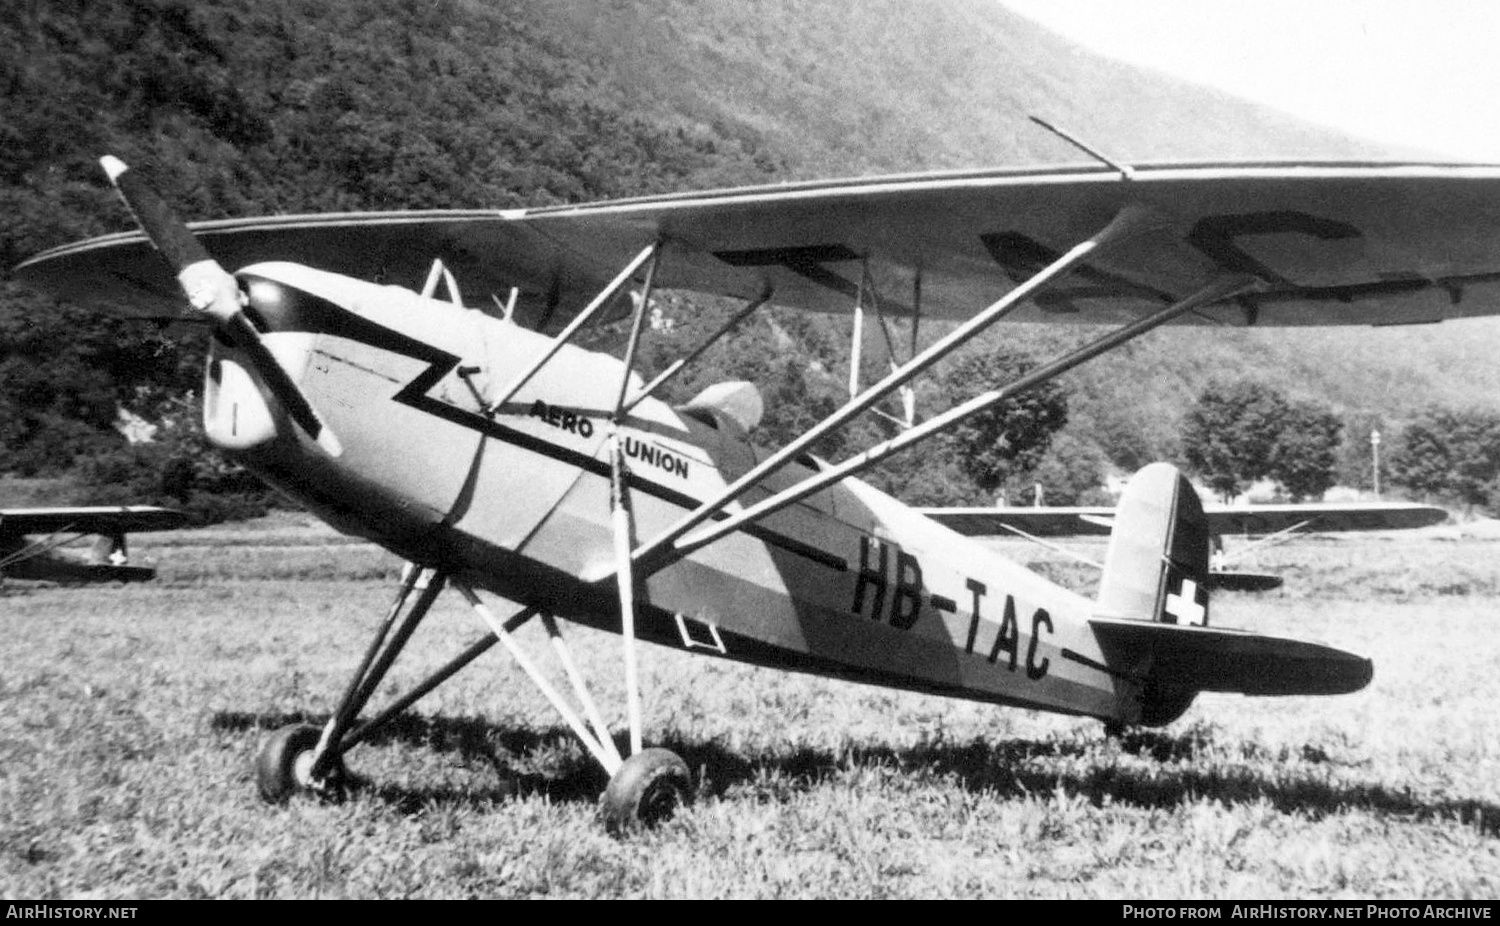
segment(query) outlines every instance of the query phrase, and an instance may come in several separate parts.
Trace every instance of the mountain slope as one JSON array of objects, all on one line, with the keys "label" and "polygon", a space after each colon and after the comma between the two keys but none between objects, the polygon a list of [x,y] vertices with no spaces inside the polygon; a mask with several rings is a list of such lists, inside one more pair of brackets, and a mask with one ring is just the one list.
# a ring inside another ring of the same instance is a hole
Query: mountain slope
[{"label": "mountain slope", "polygon": [[[1079,160],[1080,153],[1027,120],[1042,115],[1113,157],[1129,162],[1189,159],[1378,159],[1426,156],[1356,138],[1205,88],[1094,55],[996,4],[851,0],[750,5],[672,0],[645,6],[556,0],[529,10],[550,34],[565,36],[569,52],[591,62],[637,111],[742,137],[787,166],[778,176],[792,178]],[[1092,428],[1136,432],[1145,456],[1170,455],[1182,411],[1209,379],[1251,376],[1274,382],[1297,397],[1321,399],[1344,411],[1369,411],[1397,421],[1429,403],[1500,405],[1500,367],[1488,360],[1500,349],[1500,322],[1477,321],[1418,328],[1309,331],[1161,331],[1070,376],[1076,419]],[[1043,352],[1076,339],[1076,334],[1008,328],[987,339]]]},{"label": "mountain slope", "polygon": [[[130,224],[97,168],[97,155],[111,151],[152,174],[191,218],[322,210],[505,206],[581,200],[711,186],[930,169],[1080,161],[1083,155],[1025,118],[1044,116],[1116,159],[1377,158],[1406,155],[1161,75],[1097,57],[994,4],[959,0],[794,0],[749,4],[727,0],[434,0],[367,0],[356,8],[301,0],[51,0],[0,6],[0,260],[7,265],[46,246]],[[1163,331],[1070,375],[1078,431],[1132,437],[1130,460],[1171,455],[1181,411],[1210,377],[1259,376],[1294,392],[1397,419],[1428,402],[1500,404],[1497,324],[1472,322],[1395,331],[1267,332]],[[4,439],[75,411],[53,358],[77,345],[78,318],[7,285],[0,288],[0,372],[26,368],[27,390],[0,391]],[[803,365],[804,393],[827,399],[838,391],[845,320],[782,321],[786,355]],[[113,402],[133,402],[143,381],[166,388],[155,370],[138,367],[92,387],[90,427],[108,419]],[[975,349],[1015,345],[1040,353],[1072,342],[1080,332],[1010,326]],[[871,331],[867,357],[879,360],[879,336]]]},{"label": "mountain slope", "polygon": [[1026,120],[1034,114],[1062,126],[1112,157],[1128,160],[1308,157],[1353,158],[1390,156],[1393,151],[1240,100],[1093,54],[994,3],[923,0],[819,0],[770,4],[668,0],[647,5],[557,0],[530,8],[529,14],[610,76],[610,82],[644,111],[723,127],[755,138],[787,159],[796,178],[1079,160],[1080,153]]}]

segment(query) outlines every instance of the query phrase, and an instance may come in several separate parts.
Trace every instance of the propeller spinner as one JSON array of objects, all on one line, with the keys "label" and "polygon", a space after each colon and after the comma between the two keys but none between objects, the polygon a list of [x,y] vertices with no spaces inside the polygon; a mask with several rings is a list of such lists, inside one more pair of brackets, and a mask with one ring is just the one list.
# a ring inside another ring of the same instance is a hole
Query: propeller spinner
[{"label": "propeller spinner", "polygon": [[340,456],[343,447],[304,394],[266,346],[259,332],[244,312],[245,296],[234,277],[219,265],[152,187],[115,156],[104,156],[100,163],[142,230],[170,266],[193,309],[213,321],[227,340],[246,355],[265,385],[295,423],[331,456]]}]

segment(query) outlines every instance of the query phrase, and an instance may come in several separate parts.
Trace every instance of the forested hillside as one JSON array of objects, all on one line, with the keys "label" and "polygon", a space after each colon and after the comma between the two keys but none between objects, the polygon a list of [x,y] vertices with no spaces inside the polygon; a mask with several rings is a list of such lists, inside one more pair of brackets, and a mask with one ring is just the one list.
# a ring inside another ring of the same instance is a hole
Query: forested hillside
[{"label": "forested hillside", "polygon": [[[1025,120],[1032,113],[1056,121],[1112,156],[1126,160],[1402,156],[1218,94],[1090,55],[995,5],[957,0],[789,0],[777,3],[598,0],[370,0],[353,5],[287,0],[18,0],[0,7],[0,265],[79,236],[130,227],[96,163],[108,151],[143,169],[190,218],[310,211],[530,205],[836,175],[1079,160],[1079,153]],[[1070,424],[1055,455],[1104,456],[1123,469],[1178,453],[1177,430],[1187,403],[1210,377],[1259,376],[1288,390],[1394,423],[1431,401],[1500,406],[1494,325],[1472,323],[1397,331],[1273,332],[1163,331],[1069,377]],[[181,421],[184,393],[196,387],[200,337],[92,317],[0,283],[0,472],[54,473],[118,447],[113,421],[120,406],[156,421]],[[768,441],[836,402],[847,378],[847,321],[768,312],[682,386],[682,391],[728,376],[754,376],[769,393]],[[1083,332],[1016,326],[993,335],[970,353],[1006,357],[1011,349],[1038,356],[1078,339]],[[920,474],[922,497],[971,498],[976,490],[936,454],[921,467],[896,466],[895,488]],[[665,304],[677,334],[659,337],[653,357],[723,313],[715,303],[674,298]],[[919,411],[932,412],[972,385],[937,374],[921,384]],[[884,367],[881,337],[871,330],[865,351],[872,374]]]}]

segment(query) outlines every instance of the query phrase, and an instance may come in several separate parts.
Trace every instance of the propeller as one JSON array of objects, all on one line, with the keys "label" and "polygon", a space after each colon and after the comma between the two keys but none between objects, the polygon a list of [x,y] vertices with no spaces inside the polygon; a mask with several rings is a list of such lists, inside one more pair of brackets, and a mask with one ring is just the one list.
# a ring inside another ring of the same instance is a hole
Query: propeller
[{"label": "propeller", "polygon": [[170,266],[193,309],[214,322],[223,336],[247,356],[269,391],[276,397],[293,421],[331,456],[340,456],[343,446],[264,342],[260,334],[243,310],[246,298],[234,277],[219,265],[155,190],[118,158],[105,155],[99,162],[146,236]]}]

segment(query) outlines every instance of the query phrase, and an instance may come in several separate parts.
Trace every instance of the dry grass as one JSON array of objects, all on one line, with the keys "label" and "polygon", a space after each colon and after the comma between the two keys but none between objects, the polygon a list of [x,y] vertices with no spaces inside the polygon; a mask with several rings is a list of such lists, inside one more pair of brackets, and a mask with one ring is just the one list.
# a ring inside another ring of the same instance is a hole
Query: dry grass
[{"label": "dry grass", "polygon": [[[362,784],[344,804],[263,805],[255,793],[249,763],[267,730],[329,711],[385,605],[396,562],[290,518],[253,527],[142,538],[137,551],[161,557],[161,582],[128,588],[5,589],[0,611],[6,658],[0,681],[0,893],[9,898],[376,897],[741,897],[1494,898],[1500,887],[1500,610],[1500,544],[1383,539],[1302,543],[1267,556],[1266,567],[1296,563],[1286,590],[1262,597],[1220,596],[1215,623],[1321,638],[1375,657],[1376,682],[1358,695],[1326,699],[1251,699],[1208,695],[1172,727],[1108,742],[1098,724],[759,670],[649,647],[644,653],[649,738],[678,750],[701,777],[697,804],[657,831],[624,842],[606,837],[594,816],[603,777],[509,661],[492,652],[349,760]],[[465,609],[445,598],[392,677],[403,688],[479,632]],[[568,634],[606,704],[619,705],[618,640],[581,629]]]}]

